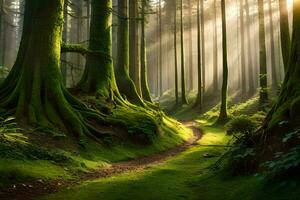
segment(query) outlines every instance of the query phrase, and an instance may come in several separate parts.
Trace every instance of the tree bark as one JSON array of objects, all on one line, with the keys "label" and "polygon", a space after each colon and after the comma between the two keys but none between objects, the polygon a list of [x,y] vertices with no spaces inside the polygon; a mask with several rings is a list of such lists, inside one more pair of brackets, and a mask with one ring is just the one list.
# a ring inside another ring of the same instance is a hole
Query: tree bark
[{"label": "tree bark", "polygon": [[145,24],[146,20],[145,16],[146,0],[142,0],[142,9],[141,30],[142,28],[141,33],[141,87],[142,95],[143,99],[147,101],[152,103],[152,99],[151,97],[149,88],[148,83],[147,66],[146,51],[146,47],[145,28]]},{"label": "tree bark", "polygon": [[196,103],[195,105],[202,109],[202,73],[201,56],[201,26],[200,9],[200,0],[197,0],[197,52],[198,76],[198,92],[197,96]]},{"label": "tree bark", "polygon": [[228,82],[228,71],[227,52],[227,38],[226,19],[226,7],[225,0],[221,0],[222,20],[222,39],[223,49],[222,47],[223,53],[223,79],[222,88],[221,103],[220,114],[218,120],[219,123],[222,123],[226,121],[228,117],[227,112],[227,102]]},{"label": "tree bark", "polygon": [[178,2],[174,1],[174,65],[175,71],[174,69],[175,77],[174,76],[175,84],[175,99],[177,105],[179,102],[179,94],[178,89],[179,91],[178,80],[178,70],[177,49],[177,3]]},{"label": "tree bark", "polygon": [[184,44],[184,30],[183,13],[183,0],[180,0],[180,11],[181,29],[181,90],[182,104],[188,104],[188,102],[186,96],[186,88],[185,71],[185,61]]},{"label": "tree bark", "polygon": [[136,0],[129,0],[129,18],[130,16],[129,23],[129,28],[130,34],[129,32],[130,42],[130,52],[129,62],[130,76],[134,82],[138,93],[141,95],[141,81],[140,72],[141,74],[140,67],[140,63],[139,56],[140,58],[139,44],[138,39],[139,41],[139,23],[138,16],[139,18],[138,5],[138,1]]},{"label": "tree bark", "polygon": [[213,89],[214,91],[218,91],[219,89],[218,70],[218,40],[217,23],[217,5],[216,0],[214,0],[214,10],[213,17],[214,15],[213,26]]},{"label": "tree bark", "polygon": [[131,103],[144,106],[145,105],[144,103],[138,94],[134,83],[130,77],[129,76],[129,34],[128,11],[128,0],[118,0],[118,12],[119,16],[118,35],[118,61],[115,70],[117,81],[117,83],[120,93],[126,97],[128,101],[132,102]]},{"label": "tree bark", "polygon": [[287,69],[289,56],[290,49],[290,45],[291,41],[290,40],[289,23],[287,5],[287,1],[285,0],[279,0],[280,21],[280,30],[281,42],[282,54],[285,71],[286,73]]},{"label": "tree bark", "polygon": [[275,52],[274,35],[273,15],[272,1],[273,0],[268,0],[269,17],[270,31],[270,51],[271,61],[272,79],[272,85],[273,89],[276,89],[278,86],[278,81],[276,69],[276,63]]},{"label": "tree bark", "polygon": [[2,110],[6,110],[3,116],[9,116],[14,115],[20,123],[22,123],[39,126],[44,128],[57,129],[67,131],[79,139],[83,139],[83,134],[96,139],[104,136],[93,128],[88,119],[92,119],[96,121],[103,121],[102,115],[95,111],[91,110],[80,101],[73,97],[66,89],[63,84],[59,63],[60,63],[60,50],[63,22],[63,0],[49,0],[39,1],[25,0],[25,9],[23,31],[19,52],[14,66],[5,80],[0,86],[0,106]]},{"label": "tree bark", "polygon": [[264,7],[264,0],[258,0],[258,5],[259,25],[259,50],[260,70],[260,104],[262,108],[266,102],[267,104],[268,99],[267,84],[267,74],[266,53],[265,34],[265,26]]}]

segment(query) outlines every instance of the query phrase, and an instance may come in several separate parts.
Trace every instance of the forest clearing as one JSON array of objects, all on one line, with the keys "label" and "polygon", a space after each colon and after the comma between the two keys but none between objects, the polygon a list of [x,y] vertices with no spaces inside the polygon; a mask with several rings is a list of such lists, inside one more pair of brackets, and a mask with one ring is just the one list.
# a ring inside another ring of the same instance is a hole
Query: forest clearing
[{"label": "forest clearing", "polygon": [[0,199],[7,200],[158,200],[201,200],[264,200],[298,200],[300,196],[300,77],[300,0],[42,0],[0,0]]}]

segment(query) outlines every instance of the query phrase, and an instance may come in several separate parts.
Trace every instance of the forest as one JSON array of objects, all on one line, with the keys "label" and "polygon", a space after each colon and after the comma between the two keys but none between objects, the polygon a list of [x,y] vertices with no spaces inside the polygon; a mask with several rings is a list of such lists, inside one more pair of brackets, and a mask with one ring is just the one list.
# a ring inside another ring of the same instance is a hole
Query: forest
[{"label": "forest", "polygon": [[0,0],[0,200],[7,200],[203,200],[300,200],[300,0]]}]

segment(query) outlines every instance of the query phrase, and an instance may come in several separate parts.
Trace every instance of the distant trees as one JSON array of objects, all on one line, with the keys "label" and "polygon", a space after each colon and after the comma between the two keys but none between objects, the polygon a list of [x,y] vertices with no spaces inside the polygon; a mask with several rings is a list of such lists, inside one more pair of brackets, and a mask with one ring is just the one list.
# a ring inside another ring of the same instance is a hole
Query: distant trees
[{"label": "distant trees", "polygon": [[[200,10],[200,0],[197,0],[197,58],[198,82],[198,90],[196,102],[196,106],[198,106],[201,110],[202,106],[202,95],[203,97],[202,90],[202,75],[201,54],[201,27]],[[215,50],[216,52],[216,49]]]},{"label": "distant trees", "polygon": [[213,5],[213,40],[213,89],[214,91],[218,91],[219,90],[218,65],[218,38],[217,21],[217,4],[216,0],[214,0]]},{"label": "distant trees", "polygon": [[174,72],[175,78],[174,76],[175,84],[175,100],[177,105],[179,102],[179,95],[178,74],[178,61],[177,44],[177,0],[175,0],[174,3],[174,17],[173,21],[174,27],[174,45]]}]

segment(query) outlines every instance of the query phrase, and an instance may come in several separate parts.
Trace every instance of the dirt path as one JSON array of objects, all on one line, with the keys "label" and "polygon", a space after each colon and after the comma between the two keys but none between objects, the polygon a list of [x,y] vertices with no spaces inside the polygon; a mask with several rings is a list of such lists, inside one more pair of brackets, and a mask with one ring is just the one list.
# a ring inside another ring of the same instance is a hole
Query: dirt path
[{"label": "dirt path", "polygon": [[47,182],[41,181],[43,180],[33,182],[26,184],[20,184],[7,188],[0,188],[0,200],[29,200],[37,198],[42,196],[48,194],[54,193],[62,189],[78,185],[85,181],[109,177],[136,170],[140,170],[145,169],[152,165],[160,163],[185,151],[192,146],[197,144],[197,142],[201,137],[201,132],[199,128],[197,128],[196,123],[192,121],[187,122],[182,123],[193,130],[194,136],[190,138],[187,142],[180,146],[170,149],[166,151],[155,154],[148,156],[143,157],[139,157],[130,161],[123,162],[117,163],[112,164],[112,166],[108,168],[83,174],[71,180],[56,180]]}]

